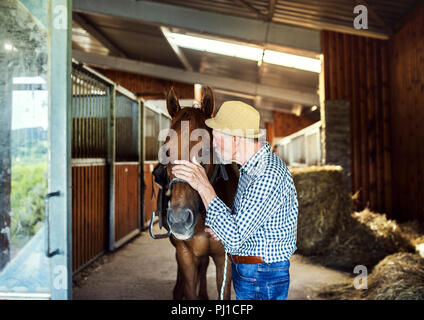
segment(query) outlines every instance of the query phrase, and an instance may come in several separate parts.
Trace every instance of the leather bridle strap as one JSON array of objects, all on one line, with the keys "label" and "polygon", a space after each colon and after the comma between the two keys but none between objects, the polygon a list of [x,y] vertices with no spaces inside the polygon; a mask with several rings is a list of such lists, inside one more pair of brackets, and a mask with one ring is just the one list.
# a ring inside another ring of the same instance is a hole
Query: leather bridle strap
[{"label": "leather bridle strap", "polygon": [[[217,177],[222,177],[226,182],[228,179],[228,175],[226,171],[225,166],[222,164],[218,164],[214,166],[214,170],[211,177],[210,176],[209,181],[212,185],[213,182]],[[167,189],[172,192],[172,185],[177,182],[179,182],[188,183],[184,180],[179,178],[174,177],[170,182]],[[220,175],[218,176],[218,172],[220,171]]]}]

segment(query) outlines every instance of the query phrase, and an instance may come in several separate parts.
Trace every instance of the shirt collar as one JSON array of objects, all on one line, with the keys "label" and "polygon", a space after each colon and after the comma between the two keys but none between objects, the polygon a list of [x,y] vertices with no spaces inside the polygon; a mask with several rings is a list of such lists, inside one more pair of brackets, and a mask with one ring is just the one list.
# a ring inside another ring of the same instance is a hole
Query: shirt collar
[{"label": "shirt collar", "polygon": [[257,167],[264,155],[270,152],[270,145],[268,142],[264,142],[260,150],[257,151],[240,169],[241,174],[242,173],[246,173],[250,175],[253,175]]}]

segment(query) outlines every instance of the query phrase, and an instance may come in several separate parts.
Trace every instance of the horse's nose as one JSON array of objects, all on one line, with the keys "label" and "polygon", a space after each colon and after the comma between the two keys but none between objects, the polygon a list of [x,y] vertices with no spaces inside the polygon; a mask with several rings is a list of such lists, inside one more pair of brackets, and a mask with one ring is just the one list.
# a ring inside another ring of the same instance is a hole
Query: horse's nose
[{"label": "horse's nose", "polygon": [[187,229],[191,228],[193,224],[194,219],[194,215],[192,211],[193,210],[187,209],[186,210],[186,215],[188,216],[186,222],[187,222],[186,225]]},{"label": "horse's nose", "polygon": [[178,214],[171,208],[168,212],[168,224],[174,225],[178,224],[183,225],[186,229],[190,229],[192,227],[194,220],[194,215],[192,210],[188,208],[184,208],[179,211]]}]

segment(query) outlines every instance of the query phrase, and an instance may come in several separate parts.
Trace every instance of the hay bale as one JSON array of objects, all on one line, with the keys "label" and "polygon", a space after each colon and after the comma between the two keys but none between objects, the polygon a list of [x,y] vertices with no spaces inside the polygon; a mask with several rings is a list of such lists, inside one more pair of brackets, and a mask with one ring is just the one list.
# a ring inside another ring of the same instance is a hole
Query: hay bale
[{"label": "hay bale", "polygon": [[356,265],[364,265],[370,269],[382,259],[387,256],[397,252],[408,252],[415,253],[415,249],[400,227],[395,221],[387,219],[385,215],[372,212],[368,209],[359,212],[355,212],[341,219],[338,231],[327,247],[321,262],[327,266],[336,267],[352,271]]},{"label": "hay bale", "polygon": [[368,289],[355,289],[353,283],[342,283],[326,287],[317,295],[322,298],[333,299],[350,299],[373,300],[424,300],[424,259],[417,254],[405,253],[396,253],[385,258],[376,265],[368,278]]},{"label": "hay bale", "polygon": [[307,255],[318,255],[326,252],[328,245],[338,229],[341,217],[349,215],[352,206],[351,199],[344,185],[342,169],[340,166],[315,166],[304,168],[294,168],[290,170],[296,187],[298,197],[299,209],[297,233],[297,246],[300,253]]},{"label": "hay bale", "polygon": [[360,212],[352,212],[352,199],[344,186],[342,168],[338,166],[314,166],[305,168],[293,168],[291,171],[298,195],[299,208],[297,242],[298,252],[305,255],[310,256],[311,260],[332,267],[340,268],[351,272],[356,265],[364,265],[371,268],[388,255],[398,252],[415,252],[415,247],[395,221],[387,219],[385,215],[372,212],[367,209]]},{"label": "hay bale", "polygon": [[423,257],[424,257],[424,224],[421,223],[416,220],[412,220],[414,221],[410,221],[399,224],[404,234],[411,242],[413,246],[415,246],[416,251]]}]

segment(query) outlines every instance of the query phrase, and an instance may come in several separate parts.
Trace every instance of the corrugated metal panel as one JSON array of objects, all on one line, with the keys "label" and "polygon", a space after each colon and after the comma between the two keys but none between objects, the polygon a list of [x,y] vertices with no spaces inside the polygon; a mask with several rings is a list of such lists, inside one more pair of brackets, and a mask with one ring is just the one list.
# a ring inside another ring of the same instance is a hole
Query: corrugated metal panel
[{"label": "corrugated metal panel", "polygon": [[[340,31],[337,27],[345,28],[346,32],[353,31],[353,20],[355,16],[353,12],[353,8],[360,3],[366,3],[369,10],[369,31],[382,35],[386,33],[385,29],[379,22],[370,12],[372,10],[382,19],[387,26],[393,28],[418,0],[380,0],[366,1],[344,0],[276,0],[273,14],[272,21],[307,27],[315,29],[324,29]],[[232,0],[158,0],[156,1],[172,4],[232,15],[250,18],[263,19],[270,13],[270,8],[271,0],[246,0],[240,1]],[[247,6],[251,7],[255,10],[250,10]],[[257,15],[259,11],[263,16]],[[247,5],[243,5],[242,1]]]},{"label": "corrugated metal panel", "polygon": [[260,78],[260,83],[262,84],[285,88],[290,89],[298,90],[303,92],[312,93],[316,93],[318,89],[319,74],[317,73],[300,70],[271,64],[264,63],[261,67]]},{"label": "corrugated metal panel", "polygon": [[[131,20],[109,16],[99,15],[83,14],[84,18],[91,22],[95,28],[103,34],[131,59],[141,60],[147,62],[160,64],[172,67],[183,68],[183,66],[180,62],[164,37],[159,27],[146,24]],[[104,48],[98,41],[93,41],[93,44],[85,51],[90,52]]]},{"label": "corrugated metal panel", "polygon": [[74,21],[72,23],[72,47],[78,49],[93,53],[107,55],[109,54],[109,50],[93,37],[85,30]]},{"label": "corrugated metal panel", "polygon": [[373,8],[388,25],[394,27],[415,5],[417,3],[422,0],[404,0],[400,1],[396,0],[373,0],[372,3]]},{"label": "corrugated metal panel", "polygon": [[183,53],[187,57],[195,71],[212,75],[222,76],[241,80],[257,82],[258,72],[257,62],[245,59],[241,59],[233,57],[200,51],[182,48]]},{"label": "corrugated metal panel", "polygon": [[[284,1],[278,1],[276,5],[273,21],[320,29],[332,29],[332,26],[346,27],[346,31],[352,30],[354,32],[353,21],[356,15],[352,12],[355,5],[352,1],[315,1],[309,0],[299,1],[288,0]],[[383,33],[382,27],[369,16],[368,25],[370,31],[374,31]]]},{"label": "corrugated metal panel", "polygon": [[[361,1],[347,0],[329,0],[325,1],[315,0],[213,0],[157,0],[160,2],[194,8],[204,11],[210,11],[249,18],[266,20],[271,18],[269,15],[271,8],[273,13],[272,22],[283,23],[319,29],[337,30],[349,33],[353,30],[354,6]],[[212,75],[221,76],[259,83],[266,85],[290,89],[295,89],[303,92],[316,93],[318,84],[318,74],[263,63],[259,69],[256,62],[193,50],[181,49],[195,71]],[[182,64],[163,36],[159,27],[141,23],[137,21],[107,16],[85,14],[84,16],[102,33],[131,59],[154,63],[161,65],[183,68]],[[399,3],[393,0],[388,1],[374,0],[371,8],[384,20],[385,24],[392,27],[413,5],[416,0],[406,0]],[[104,52],[106,48],[86,35],[82,35],[76,26],[73,39],[77,43],[79,36],[90,52]],[[385,32],[383,26],[369,13],[369,26],[371,31],[380,36]],[[282,102],[275,102],[268,104],[270,109]]]},{"label": "corrugated metal panel", "polygon": [[318,74],[316,73],[299,70],[291,68],[264,63],[259,68],[256,61],[247,60],[210,53],[187,49],[181,49],[191,63],[195,71],[214,75],[223,76],[247,81],[258,82],[262,84],[289,89],[295,89],[302,90],[306,92],[316,93],[318,82]]},{"label": "corrugated metal panel", "polygon": [[206,11],[210,11],[215,12],[226,14],[251,18],[255,18],[256,14],[245,7],[241,5],[235,1],[231,0],[215,0],[211,1],[207,0],[190,0],[186,1],[182,0],[158,0],[154,2],[160,2],[172,4],[194,8]]},{"label": "corrugated metal panel", "polygon": [[[387,32],[382,24],[372,13],[377,14],[388,28],[395,29],[396,24],[405,16],[418,1],[414,0],[375,0],[371,1],[347,0],[328,0],[324,1],[316,0],[238,0],[155,0],[160,2],[231,15],[255,19],[266,20],[271,8],[271,2],[276,2],[272,12],[272,21],[276,22],[317,29],[323,29],[350,33],[355,31],[353,24],[354,17],[353,8],[359,3],[366,3],[369,10],[369,31],[361,30],[364,35],[384,37]],[[103,16],[89,15],[89,19],[105,34],[132,58],[153,62],[166,61],[165,65],[182,67],[180,63],[161,35],[158,27],[146,25],[132,21]],[[86,51],[95,53],[108,54],[108,49],[73,22],[73,41]],[[149,42],[149,46],[142,45]]]}]

